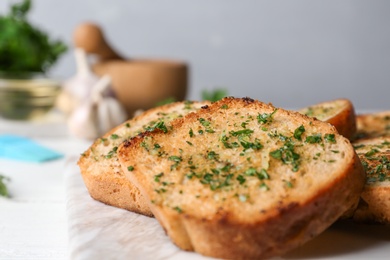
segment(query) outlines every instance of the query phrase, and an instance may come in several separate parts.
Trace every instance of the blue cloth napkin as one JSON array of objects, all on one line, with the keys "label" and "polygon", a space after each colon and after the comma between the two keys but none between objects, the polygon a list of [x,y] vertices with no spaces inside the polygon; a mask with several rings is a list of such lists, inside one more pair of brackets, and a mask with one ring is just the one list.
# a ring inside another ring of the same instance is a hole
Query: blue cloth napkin
[{"label": "blue cloth napkin", "polygon": [[0,157],[4,158],[30,162],[42,162],[57,159],[63,157],[62,154],[38,144],[30,139],[24,137],[13,135],[0,135]]}]

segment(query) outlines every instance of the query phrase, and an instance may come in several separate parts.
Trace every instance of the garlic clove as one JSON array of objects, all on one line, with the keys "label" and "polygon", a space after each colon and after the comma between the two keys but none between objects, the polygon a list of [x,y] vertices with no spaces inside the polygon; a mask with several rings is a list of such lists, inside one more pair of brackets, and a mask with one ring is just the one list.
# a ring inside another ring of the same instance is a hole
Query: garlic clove
[{"label": "garlic clove", "polygon": [[81,49],[75,49],[74,52],[76,61],[77,71],[76,75],[67,80],[63,83],[63,87],[60,95],[57,102],[57,108],[61,111],[68,115],[81,103],[85,102],[90,96],[93,88],[99,79],[91,70],[85,51]]},{"label": "garlic clove", "polygon": [[67,121],[68,128],[70,133],[75,136],[80,138],[87,139],[95,139],[100,135],[96,126],[96,109],[94,105],[90,102],[86,102],[80,106],[75,109],[71,114]]},{"label": "garlic clove", "polygon": [[98,131],[100,135],[105,133],[114,127],[124,122],[127,118],[127,114],[125,110],[121,104],[115,99],[110,97],[106,97],[98,104],[97,109],[97,121]]}]

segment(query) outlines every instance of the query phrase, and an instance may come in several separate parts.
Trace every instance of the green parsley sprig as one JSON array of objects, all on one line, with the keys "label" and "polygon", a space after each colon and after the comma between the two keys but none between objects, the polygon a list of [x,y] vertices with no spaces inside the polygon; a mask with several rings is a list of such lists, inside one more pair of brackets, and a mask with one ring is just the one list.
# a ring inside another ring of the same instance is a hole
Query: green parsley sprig
[{"label": "green parsley sprig", "polygon": [[10,178],[2,175],[0,175],[0,196],[7,197],[9,197],[9,193],[7,187],[5,183],[5,181],[10,181]]},{"label": "green parsley sprig", "polygon": [[50,39],[47,33],[32,25],[27,18],[27,14],[31,8],[31,0],[23,0],[22,2],[11,5],[8,15],[0,15],[0,71],[11,73],[18,75],[21,73],[41,72],[45,72],[53,65],[54,65],[61,55],[66,52],[67,47],[62,41]]},{"label": "green parsley sprig", "polygon": [[202,98],[203,100],[207,100],[213,102],[220,100],[228,95],[228,91],[225,89],[216,89],[214,90],[203,90],[202,93]]}]

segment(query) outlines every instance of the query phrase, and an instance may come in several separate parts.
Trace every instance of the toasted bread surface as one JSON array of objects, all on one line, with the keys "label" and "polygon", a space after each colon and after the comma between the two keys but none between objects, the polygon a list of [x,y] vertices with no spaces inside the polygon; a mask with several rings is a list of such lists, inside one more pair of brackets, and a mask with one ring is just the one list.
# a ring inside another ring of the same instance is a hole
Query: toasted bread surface
[{"label": "toasted bread surface", "polygon": [[125,142],[117,149],[123,170],[128,178],[137,186],[150,204],[151,210],[176,245],[185,250],[193,250],[204,255],[222,258],[237,259],[266,258],[282,254],[304,243],[320,233],[335,221],[358,200],[365,181],[364,170],[350,142],[342,136],[329,124],[296,112],[280,109],[248,98],[240,99],[229,97],[173,122],[167,133],[157,130],[143,134]]},{"label": "toasted bread surface", "polygon": [[311,117],[314,117],[322,121],[324,121],[334,125],[338,132],[345,137],[351,140],[355,136],[357,128],[356,123],[356,116],[354,107],[351,101],[347,99],[338,99],[334,100],[323,102],[297,110],[301,113]]},{"label": "toasted bread surface", "polygon": [[[123,173],[118,160],[116,152],[119,145],[125,140],[145,131],[152,130],[153,128],[164,127],[172,120],[194,111],[210,102],[197,102],[185,101],[165,105],[151,109],[142,113],[136,117],[127,121],[113,129],[100,138],[96,140],[88,150],[82,154],[78,162],[84,182],[88,190],[91,197],[106,204],[146,215],[151,216],[152,214],[138,189],[132,183],[128,181]],[[166,124],[159,124],[162,122]]]},{"label": "toasted bread surface", "polygon": [[355,139],[358,140],[358,139],[371,138],[385,136],[390,136],[390,111],[381,111],[381,112],[362,114],[357,115],[356,119],[357,123],[357,131]]},{"label": "toasted bread surface", "polygon": [[367,174],[367,179],[366,184],[362,193],[359,205],[353,216],[354,220],[361,222],[375,222],[385,224],[390,224],[390,137],[378,137],[374,138],[366,139],[354,142],[354,146],[357,153],[362,162]]}]

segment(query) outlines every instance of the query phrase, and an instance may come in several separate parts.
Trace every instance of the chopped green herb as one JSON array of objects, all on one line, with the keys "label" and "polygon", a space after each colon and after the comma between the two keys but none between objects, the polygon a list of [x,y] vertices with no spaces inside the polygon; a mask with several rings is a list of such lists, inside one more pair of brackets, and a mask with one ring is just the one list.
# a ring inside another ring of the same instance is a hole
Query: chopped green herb
[{"label": "chopped green herb", "polygon": [[223,104],[221,107],[221,109],[228,109],[228,105],[227,104]]},{"label": "chopped green herb", "polygon": [[165,188],[161,188],[159,189],[155,189],[156,192],[160,194],[161,193],[165,193],[167,190]]},{"label": "chopped green herb", "polygon": [[322,139],[321,134],[313,134],[315,135],[307,136],[306,138],[306,142],[311,144],[320,143],[322,142]]},{"label": "chopped green herb", "polygon": [[129,166],[127,167],[128,171],[133,171],[134,169],[134,167],[133,166]]},{"label": "chopped green herb", "polygon": [[365,147],[365,145],[363,144],[359,144],[361,145],[355,145],[353,146],[355,150]]},{"label": "chopped green herb", "polygon": [[201,183],[205,184],[209,184],[213,179],[213,174],[207,173],[203,176],[203,180],[202,178]]},{"label": "chopped green herb", "polygon": [[109,153],[104,157],[107,159],[113,158],[111,157],[115,154],[116,154],[118,147],[116,146],[114,147],[113,148],[110,152],[109,150]]},{"label": "chopped green herb", "polygon": [[191,146],[193,146],[193,143],[192,143],[188,141],[185,142]]},{"label": "chopped green herb", "polygon": [[256,169],[252,167],[250,168],[244,172],[245,175],[250,176],[254,176],[256,173]]},{"label": "chopped green herb", "polygon": [[261,169],[260,173],[256,172],[257,177],[261,180],[266,179],[270,179],[270,177],[266,170],[265,169]]},{"label": "chopped green herb", "polygon": [[326,134],[325,133],[324,138],[328,143],[336,143],[335,136],[334,134]]},{"label": "chopped green herb", "polygon": [[140,146],[144,148],[145,150],[149,151],[149,148],[146,142],[144,141],[143,140],[140,144]]},{"label": "chopped green herb", "polygon": [[260,184],[259,188],[264,191],[268,191],[269,189],[269,188],[265,183],[261,183],[263,184]]},{"label": "chopped green herb", "polygon": [[230,180],[232,179],[233,175],[234,174],[229,174],[225,176],[219,176],[218,174],[214,174],[206,173],[200,181],[202,184],[209,185],[211,190],[221,189],[222,188],[230,185]]},{"label": "chopped green herb", "polygon": [[282,147],[276,150],[270,152],[270,156],[274,158],[275,159],[281,160],[284,164],[290,164],[294,167],[291,169],[295,172],[298,171],[299,166],[300,162],[300,155],[295,152],[295,147],[294,143],[289,140],[285,142],[285,143]]},{"label": "chopped green herb", "polygon": [[114,140],[119,138],[119,135],[115,134],[113,134],[109,137]]},{"label": "chopped green herb", "polygon": [[305,129],[303,125],[299,126],[299,127],[295,129],[294,134],[294,138],[300,141],[302,140],[302,137],[301,137],[304,132],[305,132]]},{"label": "chopped green herb", "polygon": [[370,157],[374,155],[376,153],[380,151],[374,148],[369,151],[365,153],[366,158],[367,157]]},{"label": "chopped green herb", "polygon": [[201,124],[206,127],[210,125],[210,122],[205,120],[204,118],[200,118],[198,119]]},{"label": "chopped green herb", "polygon": [[160,182],[160,178],[165,174],[162,172],[154,176],[154,181],[156,182]]},{"label": "chopped green herb", "polygon": [[258,114],[257,118],[258,122],[259,123],[264,124],[271,123],[273,120],[273,116],[277,111],[278,110],[276,107],[272,113],[268,113]]},{"label": "chopped green herb", "polygon": [[226,164],[225,166],[221,168],[221,171],[225,172],[229,172],[230,170],[230,169],[234,166],[230,163]]},{"label": "chopped green herb", "polygon": [[208,152],[207,157],[208,159],[213,160],[218,160],[219,156],[218,154],[213,151],[209,151],[211,152]]},{"label": "chopped green herb", "polygon": [[168,131],[168,129],[165,124],[164,121],[160,121],[156,123],[154,123],[154,125],[146,127],[145,130],[149,132],[156,130],[154,129],[159,129],[163,131],[165,133],[169,132]]},{"label": "chopped green herb", "polygon": [[168,157],[168,160],[173,161],[174,161],[174,164],[170,166],[172,167],[170,169],[172,170],[176,168],[182,160],[182,158],[178,156],[172,156]]},{"label": "chopped green herb", "polygon": [[244,147],[245,150],[249,149],[258,150],[259,150],[264,147],[263,146],[259,141],[257,138],[256,138],[254,142],[248,142],[245,137],[239,137],[240,144]]},{"label": "chopped green herb", "polygon": [[178,206],[177,206],[172,209],[176,210],[178,213],[182,213],[184,211]]},{"label": "chopped green herb", "polygon": [[251,135],[254,131],[250,129],[242,129],[244,130],[234,131],[230,131],[229,133],[233,136],[240,136],[242,135],[247,136]]},{"label": "chopped green herb", "polygon": [[175,162],[181,162],[182,160],[182,158],[178,156],[171,156],[167,159]]},{"label": "chopped green herb", "polygon": [[219,173],[219,170],[215,169],[211,169],[211,171],[212,171],[214,175],[219,175],[220,171]]},{"label": "chopped green herb", "polygon": [[238,175],[238,177],[236,179],[239,181],[240,185],[241,185],[246,182],[246,180],[244,176],[242,175]]},{"label": "chopped green herb", "polygon": [[270,153],[271,156],[276,159],[280,159],[281,161],[283,153],[283,149],[281,148],[276,150],[275,150],[271,152]]},{"label": "chopped green herb", "polygon": [[130,128],[130,123],[126,123],[125,126],[128,128]]},{"label": "chopped green herb", "polygon": [[[205,127],[205,131],[208,133],[213,133],[215,132],[210,126],[211,123],[203,118],[200,118],[198,119],[201,124]],[[201,133],[200,131],[202,130],[197,131],[201,134],[203,134],[203,130]]]},{"label": "chopped green herb", "polygon": [[228,144],[228,139],[229,139],[224,133],[220,138],[220,140],[223,144],[225,148],[233,148],[233,147],[229,142]]},{"label": "chopped green herb", "polygon": [[191,137],[195,136],[194,135],[192,128],[189,130],[189,136]]},{"label": "chopped green herb", "polygon": [[188,173],[190,174],[186,174],[186,176],[188,179],[192,179],[195,175],[195,173],[193,172]]},{"label": "chopped green herb", "polygon": [[286,186],[289,188],[293,188],[293,186],[292,182],[288,181],[285,181]]}]

